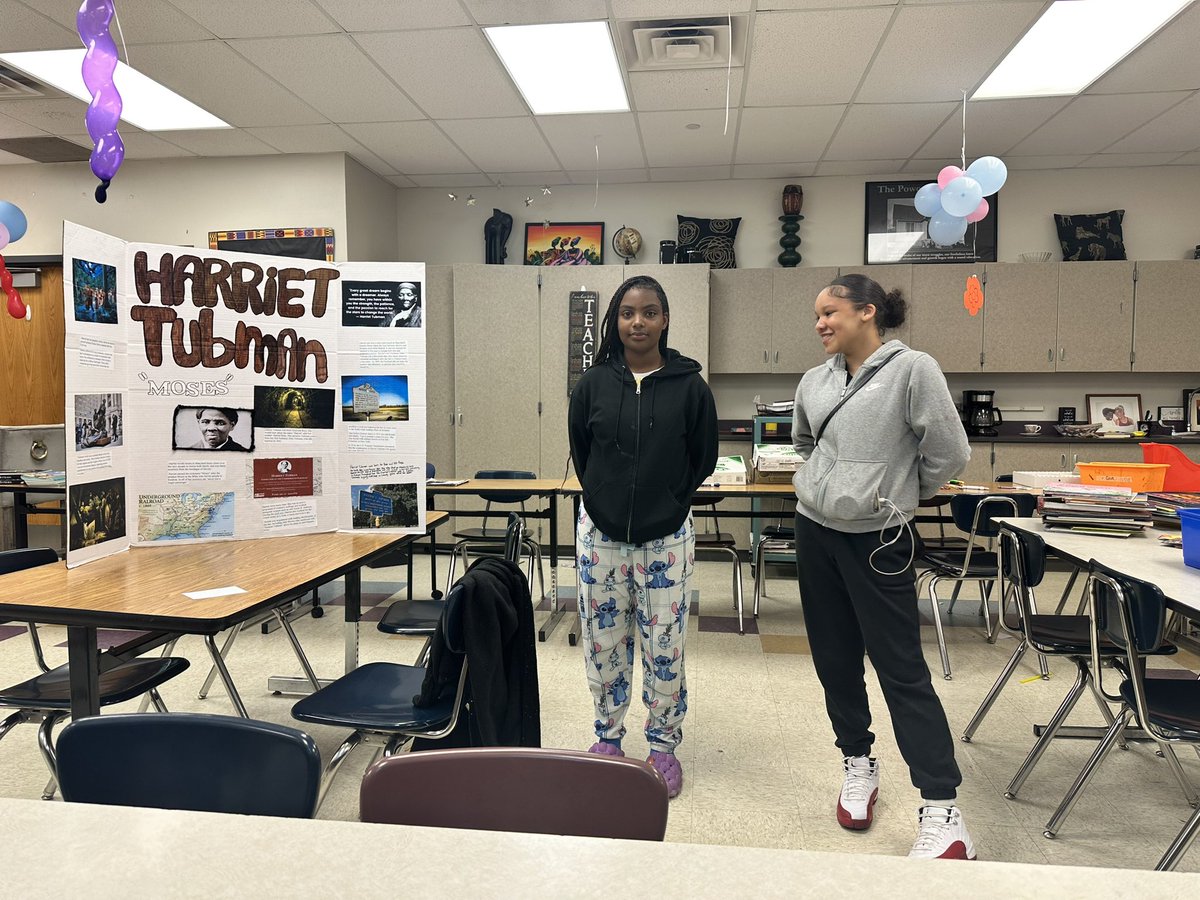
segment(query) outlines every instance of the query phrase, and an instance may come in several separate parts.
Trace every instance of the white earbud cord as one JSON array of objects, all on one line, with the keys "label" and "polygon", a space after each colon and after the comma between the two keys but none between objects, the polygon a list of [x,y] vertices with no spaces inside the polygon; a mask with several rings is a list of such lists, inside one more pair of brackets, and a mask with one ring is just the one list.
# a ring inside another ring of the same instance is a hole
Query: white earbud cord
[{"label": "white earbud cord", "polygon": [[[889,508],[888,515],[879,533],[881,545],[870,553],[867,564],[878,574],[885,576],[896,576],[904,574],[912,564],[915,556],[915,536],[909,523],[905,518],[903,512],[889,499],[880,497],[879,503]],[[881,551],[896,544],[906,530],[910,536],[910,555],[904,566],[900,570],[893,572],[885,572],[875,566],[874,561],[875,555]],[[898,518],[899,522],[895,536],[889,540],[885,540],[885,532],[893,523],[893,518]]]}]

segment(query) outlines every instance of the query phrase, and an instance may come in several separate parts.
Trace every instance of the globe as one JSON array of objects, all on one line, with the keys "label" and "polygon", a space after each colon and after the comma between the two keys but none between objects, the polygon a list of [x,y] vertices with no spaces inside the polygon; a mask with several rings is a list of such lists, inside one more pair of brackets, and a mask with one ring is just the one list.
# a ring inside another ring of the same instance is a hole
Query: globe
[{"label": "globe", "polygon": [[633,259],[640,251],[642,247],[642,237],[636,229],[623,226],[613,234],[612,245],[615,252],[627,262]]}]

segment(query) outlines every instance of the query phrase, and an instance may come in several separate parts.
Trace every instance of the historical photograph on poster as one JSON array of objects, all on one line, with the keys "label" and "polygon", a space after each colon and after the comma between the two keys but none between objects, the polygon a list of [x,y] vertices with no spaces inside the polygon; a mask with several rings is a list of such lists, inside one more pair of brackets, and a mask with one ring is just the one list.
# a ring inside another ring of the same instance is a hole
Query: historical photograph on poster
[{"label": "historical photograph on poster", "polygon": [[408,377],[404,375],[347,375],[341,377],[341,398],[342,422],[380,422],[407,421],[409,417]]},{"label": "historical photograph on poster", "polygon": [[101,481],[68,485],[68,541],[69,549],[75,550],[126,537],[125,478],[114,478]]},{"label": "historical photograph on poster", "polygon": [[80,394],[75,396],[75,449],[80,451],[96,448],[121,446],[123,442],[122,415],[122,395],[118,393],[104,393],[102,394]]},{"label": "historical photograph on poster", "polygon": [[254,450],[254,410],[211,406],[178,406],[174,409],[172,450],[236,451],[247,452]]},{"label": "historical photograph on poster", "polygon": [[351,484],[351,495],[353,516],[352,525],[354,529],[369,529],[389,527],[412,527],[418,523],[417,496],[417,487],[415,483],[391,483],[387,484]]},{"label": "historical photograph on poster", "polygon": [[289,385],[279,386],[255,385],[254,390],[254,424],[260,428],[292,428],[333,429],[335,424],[336,391],[332,389],[309,388]]}]

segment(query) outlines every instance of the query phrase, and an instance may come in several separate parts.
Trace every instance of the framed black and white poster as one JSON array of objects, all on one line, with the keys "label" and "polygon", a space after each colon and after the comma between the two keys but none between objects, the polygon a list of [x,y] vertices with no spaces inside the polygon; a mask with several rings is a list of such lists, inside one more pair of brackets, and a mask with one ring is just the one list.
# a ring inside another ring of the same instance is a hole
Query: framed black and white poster
[{"label": "framed black and white poster", "polygon": [[865,190],[864,264],[911,263],[956,263],[995,262],[997,246],[997,194],[988,198],[990,209],[983,221],[968,225],[963,241],[951,246],[938,246],[928,235],[928,220],[915,209],[914,198],[918,190],[929,181],[866,182]]}]

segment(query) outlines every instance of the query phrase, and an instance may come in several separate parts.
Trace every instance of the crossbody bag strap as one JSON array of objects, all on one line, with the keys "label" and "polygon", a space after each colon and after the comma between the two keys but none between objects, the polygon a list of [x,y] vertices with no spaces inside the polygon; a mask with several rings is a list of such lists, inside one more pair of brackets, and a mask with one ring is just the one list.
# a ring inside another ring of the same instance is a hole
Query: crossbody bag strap
[{"label": "crossbody bag strap", "polygon": [[859,383],[840,400],[830,412],[822,423],[814,439],[814,447],[818,443],[835,414],[885,366],[905,351],[901,349],[887,358],[866,375]]}]

